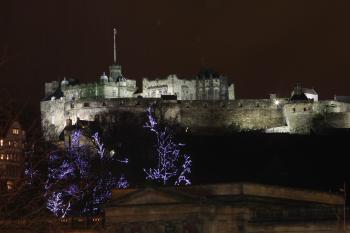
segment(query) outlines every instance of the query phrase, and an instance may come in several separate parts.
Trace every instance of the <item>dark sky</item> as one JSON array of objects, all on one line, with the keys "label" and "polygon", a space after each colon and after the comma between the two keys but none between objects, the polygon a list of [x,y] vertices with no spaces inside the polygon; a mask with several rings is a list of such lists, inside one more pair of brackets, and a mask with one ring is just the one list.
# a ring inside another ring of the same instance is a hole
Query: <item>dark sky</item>
[{"label": "dark sky", "polygon": [[182,77],[193,77],[202,67],[209,67],[229,76],[231,81],[235,83],[238,98],[266,98],[270,92],[277,92],[280,96],[288,95],[293,85],[298,81],[308,87],[314,87],[319,93],[321,98],[332,98],[334,94],[343,95],[350,95],[349,85],[350,69],[350,16],[347,1],[302,0],[250,1],[222,0],[176,0],[125,1],[109,0],[100,1],[82,0],[39,0],[31,1],[10,0],[0,5],[0,51],[7,50],[10,60],[0,67],[0,89],[6,89],[20,100],[28,100],[34,103],[43,98],[44,82],[60,79],[64,76],[79,78],[82,82],[97,80],[103,71],[108,71],[108,67],[112,62],[112,27],[118,28],[117,47],[117,60],[123,67],[123,73],[127,78],[141,80],[142,77],[161,77],[175,73]]}]

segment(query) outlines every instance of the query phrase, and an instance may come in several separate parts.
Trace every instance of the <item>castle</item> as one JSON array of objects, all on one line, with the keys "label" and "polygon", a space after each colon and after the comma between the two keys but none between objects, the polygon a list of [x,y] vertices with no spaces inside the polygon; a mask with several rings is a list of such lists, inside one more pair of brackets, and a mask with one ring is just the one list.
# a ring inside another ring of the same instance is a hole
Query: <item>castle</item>
[{"label": "castle", "polygon": [[[143,79],[144,86],[141,92],[137,92],[134,80],[119,79],[113,82],[113,76],[108,77],[103,75],[100,82],[84,84],[76,84],[72,81],[64,80],[60,83],[56,81],[46,84],[45,89],[46,97],[41,103],[41,112],[43,133],[46,140],[58,140],[59,136],[67,125],[76,123],[78,119],[88,121],[107,121],[111,124],[120,123],[120,113],[130,112],[141,119],[145,109],[155,102],[156,114],[166,121],[175,122],[194,133],[214,131],[232,132],[243,131],[261,131],[269,133],[278,133],[307,134],[324,129],[350,129],[350,103],[336,100],[326,100],[318,101],[318,95],[312,90],[304,89],[297,86],[293,92],[290,98],[279,98],[273,95],[265,99],[235,99],[233,85],[228,86],[225,78],[221,77],[215,79],[210,76],[203,81],[198,78],[194,80],[183,80],[172,74],[167,79],[155,80]],[[206,83],[211,87],[206,89]]]},{"label": "castle", "polygon": [[312,89],[306,89],[298,85],[294,88],[290,98],[280,98],[272,94],[268,99],[235,99],[235,93],[234,84],[229,84],[226,76],[220,75],[211,70],[203,70],[195,77],[191,79],[180,78],[175,75],[170,75],[166,78],[151,80],[144,78],[142,82],[142,89],[136,86],[136,80],[126,79],[122,73],[122,67],[116,63],[116,51],[114,48],[114,64],[109,67],[109,77],[104,72],[96,83],[79,84],[76,80],[64,78],[61,82],[57,81],[45,83],[45,97],[40,104],[43,134],[46,140],[56,141],[67,125],[76,124],[77,120],[94,121],[106,121],[110,124],[120,124],[120,114],[126,112],[130,113],[141,119],[145,109],[155,102],[156,114],[166,121],[174,122],[194,133],[199,133],[215,131],[220,132],[260,131],[268,133],[276,133],[307,134],[326,129],[350,129],[350,103],[343,100],[329,100],[319,101],[317,93]]}]

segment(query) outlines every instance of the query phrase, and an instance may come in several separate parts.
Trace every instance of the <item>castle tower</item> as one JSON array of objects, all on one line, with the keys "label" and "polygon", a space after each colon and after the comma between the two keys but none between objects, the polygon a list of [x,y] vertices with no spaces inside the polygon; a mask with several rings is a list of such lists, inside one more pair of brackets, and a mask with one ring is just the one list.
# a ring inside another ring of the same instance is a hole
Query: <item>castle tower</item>
[{"label": "castle tower", "polygon": [[109,65],[110,79],[110,81],[112,81],[116,82],[123,78],[121,69],[121,65],[118,65],[116,61],[116,35],[117,31],[114,27],[113,32],[113,46],[114,56],[113,63],[110,67]]},{"label": "castle tower", "polygon": [[103,83],[108,83],[108,77],[105,73],[104,71],[103,73],[100,77],[100,82]]}]

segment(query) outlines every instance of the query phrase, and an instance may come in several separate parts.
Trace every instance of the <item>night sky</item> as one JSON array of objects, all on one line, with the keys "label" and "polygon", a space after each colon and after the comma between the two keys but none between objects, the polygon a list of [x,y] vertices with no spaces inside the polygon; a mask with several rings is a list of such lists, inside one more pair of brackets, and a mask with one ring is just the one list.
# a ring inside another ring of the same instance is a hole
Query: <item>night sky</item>
[{"label": "night sky", "polygon": [[79,79],[83,82],[96,81],[101,73],[107,70],[113,59],[113,27],[117,27],[117,61],[122,65],[124,76],[133,79],[164,77],[169,74],[177,74],[181,77],[193,77],[202,68],[210,67],[222,74],[226,74],[236,86],[237,98],[267,98],[269,93],[275,92],[282,96],[288,96],[294,84],[300,82],[307,87],[314,87],[322,99],[333,98],[333,94],[342,95],[350,95],[348,88],[350,73],[350,18],[348,1],[310,1],[281,0],[271,1],[200,0],[172,1],[161,0],[141,1],[126,1],[108,0],[102,1],[70,0],[50,1],[45,0],[27,1],[12,0],[0,4],[0,53],[8,55],[9,60],[0,67],[0,88],[11,93],[16,99],[36,103],[43,97],[44,82],[61,79],[65,76]]}]

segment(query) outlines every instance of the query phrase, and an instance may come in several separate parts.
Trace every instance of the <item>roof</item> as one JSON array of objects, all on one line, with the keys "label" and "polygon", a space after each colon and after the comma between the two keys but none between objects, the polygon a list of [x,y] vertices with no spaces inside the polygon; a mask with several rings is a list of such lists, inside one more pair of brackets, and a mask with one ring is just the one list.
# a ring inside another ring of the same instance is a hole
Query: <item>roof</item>
[{"label": "roof", "polygon": [[64,96],[63,92],[62,92],[61,88],[58,88],[54,91],[56,92],[54,92],[46,97],[45,97],[43,101],[47,101],[52,99],[53,96],[55,99],[58,99]]},{"label": "roof", "polygon": [[14,120],[12,121],[0,121],[0,137],[6,137],[8,133],[11,128],[16,128],[20,129],[21,127],[20,123],[18,121]]},{"label": "roof", "polygon": [[290,100],[293,101],[307,101],[308,99],[304,93],[302,87],[301,89],[301,85],[298,83],[297,83],[294,88],[292,92]]},{"label": "roof", "polygon": [[[137,189],[113,190],[112,195],[112,200],[111,205],[129,205],[152,204],[170,204],[170,203],[195,200],[216,200],[225,197],[238,197],[257,198],[269,200],[273,199],[277,200],[307,203],[312,203],[326,205],[343,205],[344,201],[342,196],[343,195],[318,191],[293,188],[251,183],[230,183],[226,184],[199,185],[178,187],[168,187],[146,188]],[[158,200],[157,196],[161,196],[162,198]]]},{"label": "roof", "polygon": [[295,94],[293,93],[290,99],[292,101],[307,101],[308,99],[304,93],[299,93]]},{"label": "roof", "polygon": [[311,88],[302,88],[303,93],[305,94],[309,94],[318,95],[318,94],[313,88],[309,89]]}]

